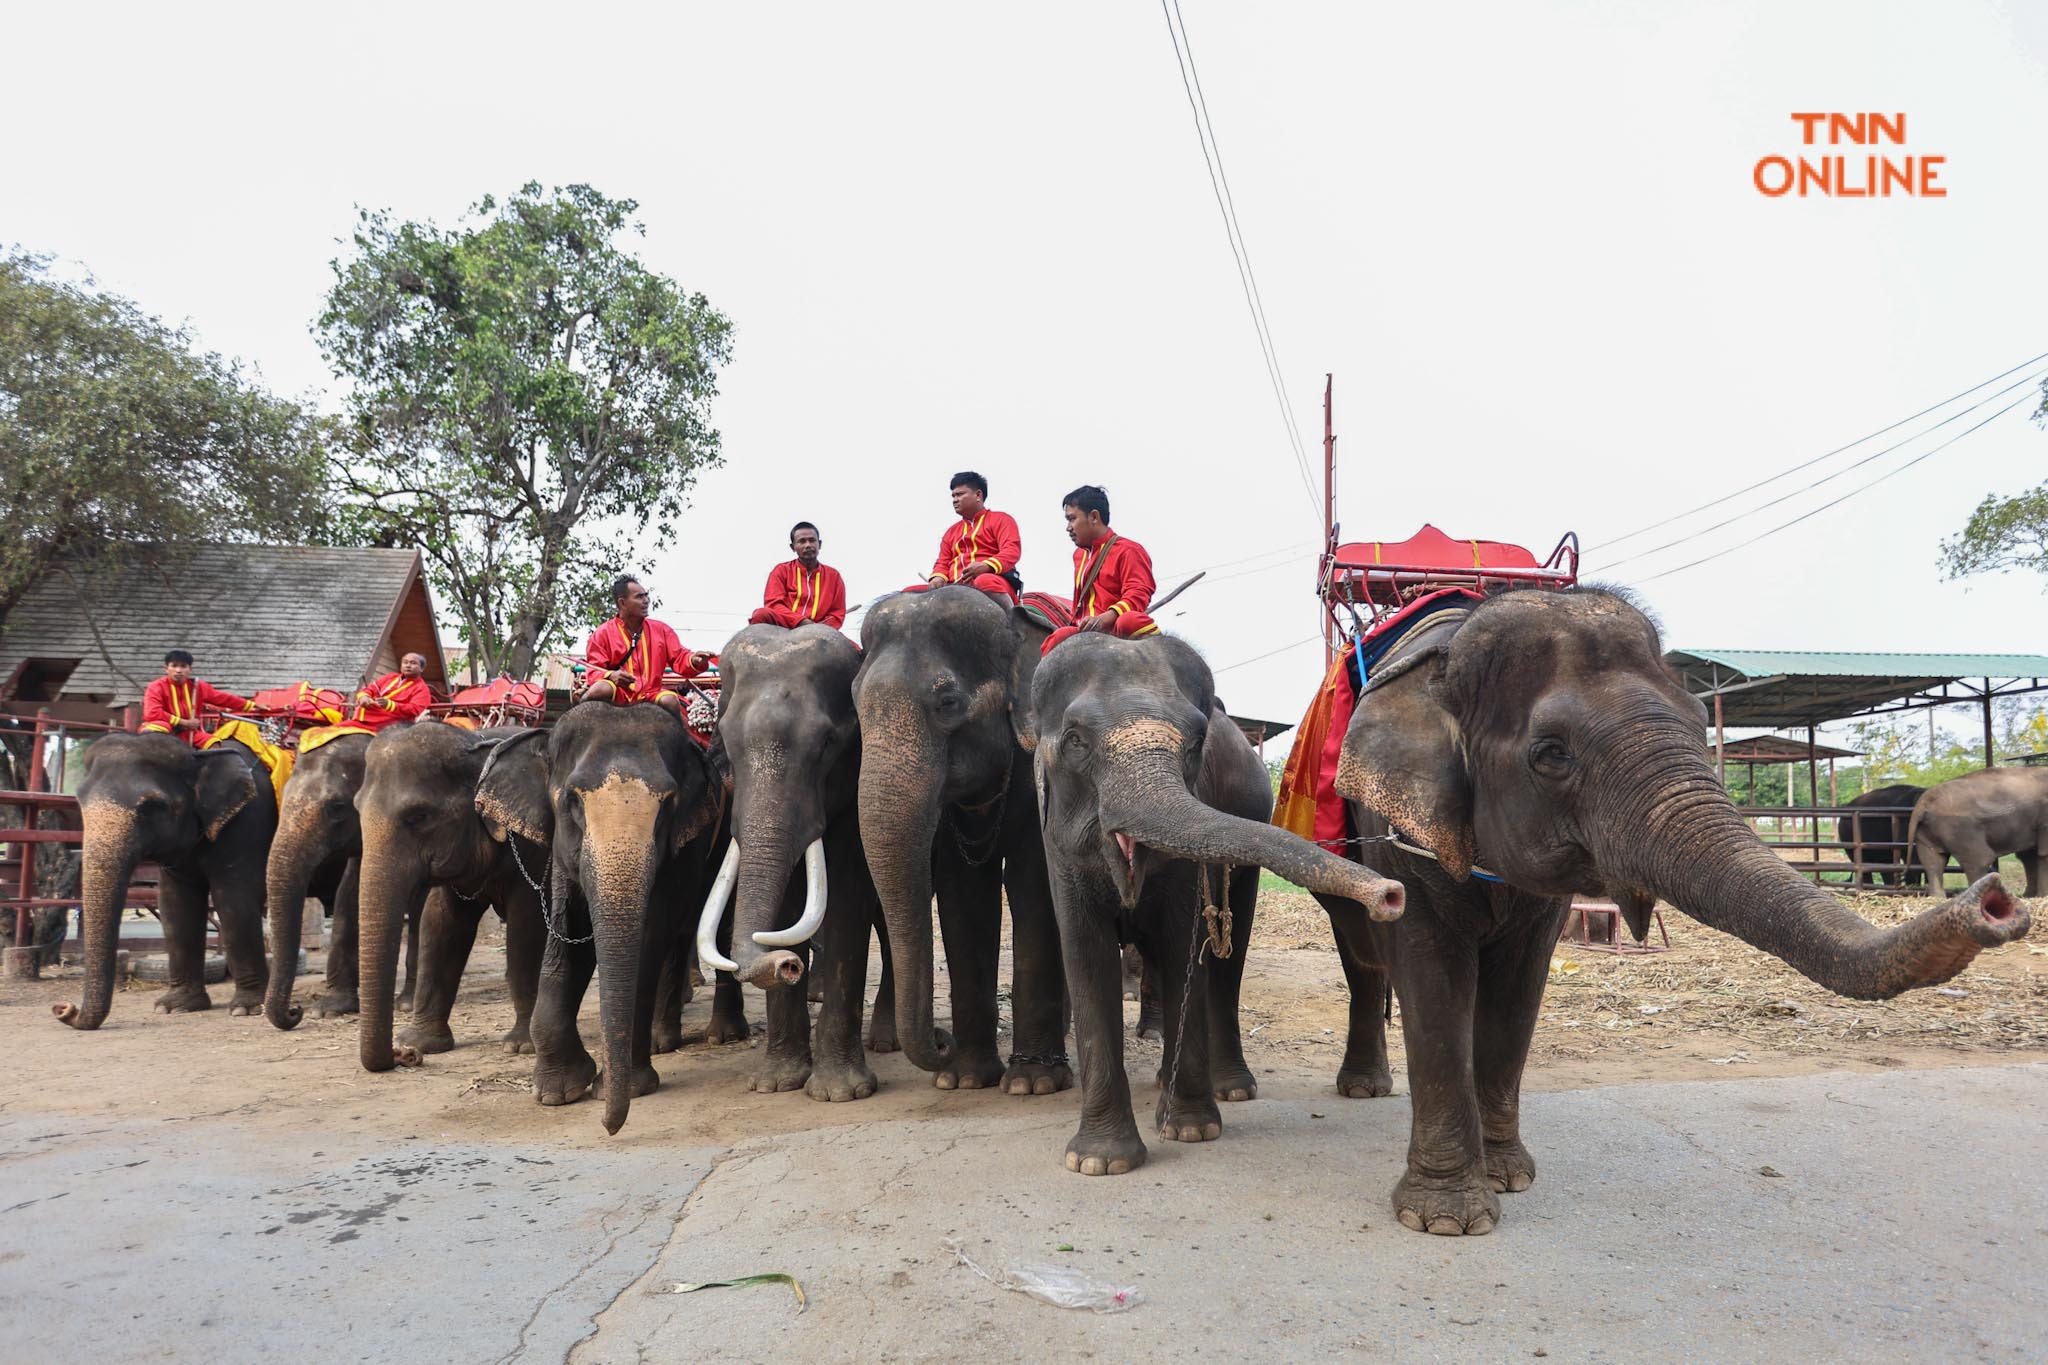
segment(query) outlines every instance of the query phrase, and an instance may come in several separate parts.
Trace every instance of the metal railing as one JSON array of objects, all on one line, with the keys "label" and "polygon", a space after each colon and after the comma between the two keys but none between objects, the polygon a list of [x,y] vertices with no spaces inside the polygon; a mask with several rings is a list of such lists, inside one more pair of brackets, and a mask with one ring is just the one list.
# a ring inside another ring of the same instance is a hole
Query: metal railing
[{"label": "metal railing", "polygon": [[[1913,807],[1838,806],[1822,807],[1740,805],[1736,808],[1762,840],[1796,870],[1821,885],[1883,894],[1931,895],[1940,889],[1928,890],[1917,854],[1903,838]],[[1859,819],[1864,833],[1848,840],[1841,837],[1844,821]],[[1898,838],[1874,837],[1895,830]],[[1948,870],[1961,871],[1951,862]]]}]

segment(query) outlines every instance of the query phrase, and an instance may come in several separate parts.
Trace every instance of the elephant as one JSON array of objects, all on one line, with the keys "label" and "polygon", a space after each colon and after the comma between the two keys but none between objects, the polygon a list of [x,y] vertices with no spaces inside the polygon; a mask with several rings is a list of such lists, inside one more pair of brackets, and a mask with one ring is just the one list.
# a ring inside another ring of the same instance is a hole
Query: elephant
[{"label": "elephant", "polygon": [[[359,1061],[366,1071],[381,1072],[454,1047],[449,1015],[485,909],[493,908],[504,918],[507,980],[515,1019],[501,1044],[511,1055],[533,1051],[530,1032],[546,931],[538,886],[550,855],[545,836],[515,842],[488,828],[474,807],[475,792],[487,762],[501,745],[542,733],[510,726],[474,732],[435,722],[389,727],[369,742],[364,757],[364,777],[354,802],[361,829],[362,851],[359,880],[360,982]],[[401,926],[416,917],[419,952],[411,1025],[393,1042],[393,997]],[[272,1018],[283,1028],[297,1024],[301,1010],[293,1005]]]},{"label": "elephant", "polygon": [[[1355,905],[1331,916],[1346,953],[1390,973],[1400,1005],[1413,1111],[1407,1168],[1394,1189],[1393,1209],[1405,1227],[1442,1234],[1487,1233],[1501,1218],[1500,1193],[1528,1190],[1537,1168],[1519,1133],[1520,1084],[1555,944],[1573,893],[1605,891],[1640,942],[1660,895],[1698,921],[1747,941],[1840,995],[1877,1000],[1951,979],[1981,951],[2025,935],[2029,912],[1992,876],[1904,924],[1882,930],[1851,913],[1755,837],[1717,782],[1707,749],[1706,711],[1665,666],[1656,626],[1618,591],[1590,587],[1515,590],[1423,617],[1385,653],[1345,729],[1334,786],[1348,805],[1361,861],[1407,886],[1407,912],[1393,923],[1370,923]],[[1354,1000],[1353,1027],[1381,1028],[1378,1013]],[[1355,1038],[1346,1060],[1375,1051]]]},{"label": "elephant", "polygon": [[[660,1083],[651,1061],[656,986],[674,945],[684,906],[701,906],[711,856],[718,843],[726,799],[725,778],[677,717],[651,702],[622,706],[594,699],[575,705],[549,733],[531,732],[500,743],[476,784],[475,806],[494,838],[552,845],[545,913],[551,925],[532,1024],[535,1099],[546,1106],[575,1102],[602,1084],[603,1126],[613,1135],[624,1125],[633,1098],[653,1092]],[[575,1019],[594,970],[599,979],[603,1069],[582,1043]]]},{"label": "elephant", "polygon": [[[1082,1093],[1080,1127],[1064,1151],[1067,1169],[1091,1175],[1128,1173],[1144,1163],[1147,1151],[1134,1122],[1124,1064],[1120,941],[1136,941],[1160,990],[1164,1030],[1162,1087],[1154,1115],[1157,1132],[1168,1141],[1208,1141],[1221,1135],[1218,1093],[1246,1100],[1257,1093],[1237,1030],[1238,998],[1262,866],[1312,889],[1351,898],[1378,919],[1400,915],[1403,888],[1269,823],[1273,800],[1267,770],[1215,697],[1210,669],[1193,647],[1169,636],[1122,640],[1106,634],[1079,634],[1059,644],[1036,670],[1028,745],[1033,748],[1044,845],[1072,1005]],[[1205,925],[1221,904],[1228,920]]]},{"label": "elephant", "polygon": [[1877,812],[1841,816],[1837,821],[1837,837],[1852,863],[1881,865],[1874,871],[1858,871],[1851,880],[1858,888],[1876,883],[1905,885],[1924,884],[1923,874],[1913,863],[1909,838],[1910,813],[1926,788],[1902,782],[1870,790],[1845,803],[1850,808],[1877,808]]},{"label": "elephant", "polygon": [[156,998],[155,1009],[171,1013],[212,1008],[203,977],[208,899],[219,924],[233,990],[230,1015],[253,1015],[262,1005],[268,978],[262,934],[265,862],[278,817],[270,773],[258,757],[239,741],[225,740],[199,752],[170,735],[114,733],[89,746],[78,794],[83,831],[81,877],[85,980],[82,1005],[52,1005],[59,1021],[86,1031],[102,1026],[111,1006],[120,920],[127,890],[138,863],[155,861],[161,868],[158,909],[168,946],[169,984]]},{"label": "elephant", "polygon": [[1909,820],[1907,838],[1931,888],[1939,892],[1949,857],[1954,857],[1972,883],[1994,871],[1999,857],[2016,853],[2025,872],[2027,897],[2048,894],[2048,883],[2043,876],[2043,856],[2048,854],[2048,768],[2013,767],[1979,771],[1938,784],[1919,799]]},{"label": "elephant", "polygon": [[290,1005],[295,973],[286,967],[298,958],[304,901],[311,895],[324,904],[331,918],[332,936],[326,967],[325,993],[312,1006],[320,1018],[354,1014],[358,1006],[357,913],[361,831],[354,798],[362,786],[369,733],[338,735],[298,758],[281,797],[277,830],[268,854],[266,880],[273,970],[266,995],[264,1014],[276,1027],[291,1028]]},{"label": "elephant", "polygon": [[[951,585],[885,596],[868,611],[862,624],[863,657],[852,687],[863,747],[858,796],[859,831],[886,920],[894,970],[898,1041],[908,1059],[943,1089],[1001,1086],[1010,1095],[1046,1095],[1071,1087],[1059,942],[1031,782],[1031,764],[1017,734],[1028,722],[1031,682],[1048,626],[972,587]],[[1013,1050],[1007,1064],[997,1054],[997,977],[1001,907],[1006,894],[1011,915],[1013,962]],[[932,910],[935,889],[952,990],[952,1034],[933,1029]]]},{"label": "elephant", "polygon": [[[816,1101],[848,1101],[873,1095],[878,1081],[865,1060],[860,1030],[871,929],[886,934],[861,841],[856,804],[862,744],[851,692],[861,655],[848,637],[827,626],[807,623],[792,630],[773,625],[749,626],[720,652],[719,743],[732,770],[731,838],[722,870],[703,906],[697,936],[698,959],[764,989],[767,999],[768,1040],[750,1088],[767,1093],[801,1088]],[[815,1054],[802,980],[804,944],[816,935],[815,980],[823,987]],[[872,1038],[886,1049],[894,1042],[894,1006],[886,955]],[[730,959],[720,952],[716,938],[728,896],[733,897]]]}]

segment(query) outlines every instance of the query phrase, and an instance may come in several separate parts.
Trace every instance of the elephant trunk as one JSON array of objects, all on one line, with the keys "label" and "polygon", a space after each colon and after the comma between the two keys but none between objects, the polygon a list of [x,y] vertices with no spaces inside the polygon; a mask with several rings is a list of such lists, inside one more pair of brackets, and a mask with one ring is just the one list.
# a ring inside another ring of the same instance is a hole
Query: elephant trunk
[{"label": "elephant trunk", "polygon": [[1981,951],[2025,936],[2030,915],[1993,874],[1905,924],[1882,930],[1845,909],[1834,896],[1803,878],[1753,834],[1701,761],[1697,770],[1665,785],[1634,820],[1606,822],[1606,828],[1622,831],[1594,852],[1609,880],[1650,888],[1698,920],[1772,954],[1831,991],[1854,999],[1882,999],[1953,978]]},{"label": "elephant trunk", "polygon": [[371,820],[364,821],[364,844],[358,879],[359,1056],[363,1068],[374,1073],[390,1070],[400,1059],[393,1047],[393,1017],[398,961],[404,927],[415,905],[425,901],[425,885],[416,861],[403,855],[393,846],[400,841]]},{"label": "elephant trunk", "polygon": [[635,1024],[650,910],[660,855],[656,854],[658,799],[640,782],[613,781],[583,797],[585,833],[581,851],[579,874],[595,940],[602,1040],[602,1122],[608,1134],[616,1134],[627,1120],[635,1082]]},{"label": "elephant trunk", "polygon": [[863,733],[888,736],[890,743],[872,743],[866,748],[859,784],[859,824],[870,870],[883,909],[895,975],[895,1010],[899,1043],[909,1061],[925,1071],[940,1071],[951,1061],[952,1039],[933,1027],[932,855],[940,814],[943,758],[922,741],[915,726],[882,727],[863,714]]},{"label": "elephant trunk", "polygon": [[[738,822],[735,846],[740,849],[732,944],[738,979],[764,989],[778,985],[795,985],[805,972],[801,957],[788,949],[808,939],[783,932],[782,911],[792,879],[794,837],[785,824],[760,820]],[[822,896],[806,898],[806,912],[814,903],[822,916]]]},{"label": "elephant trunk", "polygon": [[1100,817],[1104,830],[1169,855],[1201,863],[1263,867],[1308,890],[1352,899],[1362,906],[1373,920],[1399,919],[1405,905],[1404,887],[1350,860],[1337,857],[1278,827],[1221,812],[1202,802],[1187,790],[1174,755],[1160,752],[1118,763],[1103,786]]},{"label": "elephant trunk", "polygon": [[266,890],[269,945],[272,965],[264,1005],[264,1015],[276,1028],[288,1030],[298,1026],[304,1010],[291,1002],[305,901],[313,870],[328,856],[319,810],[295,802],[286,809],[266,864]]},{"label": "elephant trunk", "polygon": [[84,940],[84,984],[82,1004],[61,1003],[50,1007],[57,1020],[83,1031],[100,1028],[110,1010],[117,959],[119,927],[128,887],[139,859],[134,812],[111,802],[101,801],[86,805],[81,812],[83,831],[81,874],[81,893]]}]

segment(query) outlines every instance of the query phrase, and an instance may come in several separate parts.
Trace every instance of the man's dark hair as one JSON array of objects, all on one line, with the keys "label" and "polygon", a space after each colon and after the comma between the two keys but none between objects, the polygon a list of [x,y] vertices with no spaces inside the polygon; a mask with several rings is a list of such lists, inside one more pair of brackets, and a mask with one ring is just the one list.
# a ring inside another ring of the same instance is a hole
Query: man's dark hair
[{"label": "man's dark hair", "polygon": [[949,489],[965,486],[973,488],[986,500],[988,494],[988,485],[986,479],[975,471],[963,471],[953,475],[948,484]]},{"label": "man's dark hair", "polygon": [[792,545],[798,532],[807,529],[821,537],[821,533],[816,525],[808,521],[800,521],[791,527],[789,537]]},{"label": "man's dark hair", "polygon": [[191,667],[195,661],[191,653],[183,649],[174,648],[167,651],[163,658],[163,664],[179,664]]},{"label": "man's dark hair", "polygon": [[1084,514],[1091,511],[1098,512],[1103,523],[1106,527],[1110,520],[1110,504],[1105,490],[1097,485],[1082,485],[1065,496],[1062,503],[1063,507],[1072,506]]},{"label": "man's dark hair", "polygon": [[615,605],[624,599],[627,595],[630,587],[641,583],[635,574],[623,574],[615,578],[611,586],[611,598]]}]

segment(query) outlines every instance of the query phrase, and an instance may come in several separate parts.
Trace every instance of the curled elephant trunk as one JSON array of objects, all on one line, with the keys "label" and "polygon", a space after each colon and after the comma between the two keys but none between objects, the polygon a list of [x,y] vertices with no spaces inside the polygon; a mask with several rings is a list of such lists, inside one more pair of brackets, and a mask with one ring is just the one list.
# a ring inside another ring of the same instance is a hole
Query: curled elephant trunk
[{"label": "curled elephant trunk", "polygon": [[117,959],[120,918],[125,905],[126,892],[139,859],[133,811],[102,800],[85,806],[81,813],[83,836],[81,871],[81,893],[84,940],[84,983],[82,1004],[59,1003],[51,1007],[55,1019],[79,1030],[99,1029],[110,1011]]},{"label": "curled elephant trunk", "polygon": [[1836,994],[1859,999],[1886,999],[1911,989],[1941,984],[1963,970],[1980,951],[2026,936],[2030,914],[1994,874],[1904,924],[1882,929],[1847,911],[1833,895],[1808,882],[1755,836],[1707,774],[1655,804],[1649,818],[1632,827],[1633,836],[1602,852],[1601,866],[1666,898],[1695,919],[1766,951]]},{"label": "curled elephant trunk", "polygon": [[1405,888],[1355,862],[1334,856],[1284,829],[1217,811],[1188,792],[1173,761],[1163,757],[1149,763],[1135,762],[1116,775],[1105,790],[1100,817],[1105,831],[1169,855],[1201,863],[1263,867],[1310,891],[1347,898],[1361,905],[1373,920],[1388,921],[1399,918],[1405,907]]},{"label": "curled elephant trunk", "polygon": [[[793,985],[803,979],[804,965],[800,955],[787,950],[808,941],[823,923],[827,902],[826,868],[822,839],[813,840],[804,851],[804,906],[797,922],[786,928],[775,928],[791,876],[787,840],[770,831],[749,838],[745,847],[735,838],[698,924],[699,960],[760,988]],[[717,953],[715,937],[726,899],[736,884],[738,897],[732,940],[734,959]]]},{"label": "curled elephant trunk", "polygon": [[911,751],[878,745],[866,751],[859,782],[859,822],[869,867],[883,908],[896,980],[895,1009],[899,1045],[912,1064],[926,1071],[942,1071],[951,1061],[952,1039],[933,1025],[932,851],[940,817],[939,762],[918,745]]},{"label": "curled elephant trunk", "polygon": [[296,1027],[303,1017],[303,1008],[292,1003],[296,963],[311,870],[321,861],[316,852],[324,831],[314,812],[299,806],[291,806],[272,844],[266,867],[266,893],[269,948],[272,966],[264,1002],[264,1016],[276,1027],[285,1031]]},{"label": "curled elephant trunk", "polygon": [[399,953],[404,929],[416,906],[423,904],[427,892],[418,868],[388,847],[393,841],[366,821],[358,884],[359,1061],[366,1071],[386,1072],[399,1062],[417,1061],[416,1054],[401,1056],[393,1044],[393,1016]]}]

